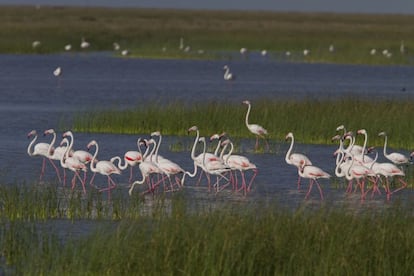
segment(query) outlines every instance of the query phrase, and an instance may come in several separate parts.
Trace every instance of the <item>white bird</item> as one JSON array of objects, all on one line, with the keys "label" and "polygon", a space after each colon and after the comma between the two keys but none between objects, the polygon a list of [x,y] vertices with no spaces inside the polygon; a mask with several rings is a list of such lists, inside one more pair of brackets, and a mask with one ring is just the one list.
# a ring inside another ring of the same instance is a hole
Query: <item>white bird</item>
[{"label": "white bird", "polygon": [[114,50],[116,51],[120,50],[120,45],[116,42],[114,42],[113,45]]},{"label": "white bird", "polygon": [[125,49],[121,51],[121,55],[124,56],[125,56],[129,55],[129,51],[126,49]]},{"label": "white bird", "polygon": [[224,72],[225,70],[224,75],[224,77],[223,75],[224,80],[235,80],[235,76],[234,74],[230,72],[230,69],[228,65],[225,65],[223,68]]},{"label": "white bird", "polygon": [[[107,176],[108,186],[107,188],[100,189],[100,191],[108,190],[108,196],[110,199],[110,190],[111,190],[116,187],[116,184],[111,177],[112,174],[121,174],[120,170],[113,162],[104,160],[99,161],[95,162],[97,159],[96,159],[99,149],[98,143],[94,140],[93,140],[89,142],[87,146],[88,150],[93,146],[95,146],[95,152],[92,159],[90,163],[90,170],[95,173],[98,173],[102,175]],[[94,174],[90,181],[90,185],[92,185],[95,175],[96,174]]]},{"label": "white bird", "polygon": [[[309,158],[305,155],[300,153],[292,153],[292,151],[294,143],[294,137],[292,132],[290,132],[286,135],[285,139],[286,141],[290,139],[291,139],[291,143],[289,148],[287,152],[286,153],[285,160],[287,164],[295,166],[298,170],[303,164],[302,163],[303,160],[305,162],[304,165],[312,165],[312,163]],[[299,174],[297,185],[298,189],[300,189],[300,180],[301,178]]]},{"label": "white bird", "polygon": [[396,152],[391,153],[387,154],[387,135],[385,132],[381,132],[377,135],[380,136],[384,136],[385,138],[383,151],[384,157],[391,161],[393,163],[397,165],[397,166],[400,165],[408,164],[410,160],[409,159],[408,157],[400,153]]},{"label": "white bird", "polygon": [[90,43],[86,41],[84,37],[82,37],[80,46],[82,50],[83,49],[86,49],[90,47]]},{"label": "white bird", "polygon": [[[225,164],[233,170],[238,170],[242,177],[242,185],[240,189],[237,189],[237,179],[235,185],[237,191],[243,190],[245,196],[251,189],[251,185],[256,176],[258,172],[257,166],[253,163],[245,156],[232,154],[234,147],[233,143],[228,139],[227,139],[220,143],[224,147],[222,153],[222,158]],[[250,180],[248,185],[246,184],[245,175],[245,171],[249,170],[253,170],[253,175]],[[225,149],[230,144],[230,149],[228,154],[224,154]]]},{"label": "white bird", "polygon": [[53,75],[57,77],[60,77],[62,74],[62,68],[61,67],[57,67],[53,72]]},{"label": "white bird", "polygon": [[72,49],[72,45],[70,44],[68,44],[64,46],[65,51],[70,51]]},{"label": "white bird", "polygon": [[40,47],[41,43],[40,41],[36,40],[37,41],[33,41],[32,44],[32,48],[36,49],[36,48]]},{"label": "white bird", "polygon": [[301,177],[310,179],[309,180],[309,189],[305,197],[306,200],[309,196],[311,191],[314,183],[316,183],[319,190],[321,199],[323,200],[323,194],[322,189],[318,181],[319,178],[324,178],[328,179],[332,176],[330,174],[324,171],[318,167],[311,165],[305,165],[305,161],[303,159],[300,163],[300,167],[298,169],[298,173]]},{"label": "white bird", "polygon": [[248,105],[248,108],[245,119],[245,123],[247,127],[250,132],[256,135],[256,142],[255,147],[256,151],[258,148],[258,137],[263,138],[267,146],[268,149],[269,147],[268,143],[265,137],[268,133],[266,129],[261,126],[257,124],[249,124],[249,122],[248,121],[251,108],[251,104],[250,101],[246,100],[244,100],[243,103],[244,104]]}]

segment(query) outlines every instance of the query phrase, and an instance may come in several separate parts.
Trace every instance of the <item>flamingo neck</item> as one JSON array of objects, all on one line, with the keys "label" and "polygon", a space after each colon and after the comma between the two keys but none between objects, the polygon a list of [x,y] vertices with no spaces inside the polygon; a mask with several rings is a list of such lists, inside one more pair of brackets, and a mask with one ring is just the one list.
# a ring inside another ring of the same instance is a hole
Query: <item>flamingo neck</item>
[{"label": "flamingo neck", "polygon": [[94,164],[99,150],[99,147],[97,143],[93,144],[95,145],[95,153],[93,155],[92,159],[90,163],[90,168],[92,172],[97,172],[96,165],[94,168]]},{"label": "flamingo neck", "polygon": [[191,157],[195,162],[196,157],[195,156],[195,149],[199,139],[199,130],[197,130],[196,133],[196,138],[195,138],[191,153]]},{"label": "flamingo neck", "polygon": [[387,135],[385,135],[385,138],[383,152],[384,156],[387,156],[386,150],[387,148]]},{"label": "flamingo neck", "polygon": [[53,136],[52,140],[49,145],[48,149],[47,154],[49,157],[53,155],[51,153],[54,146],[54,144],[56,140],[56,133],[54,132],[52,132]]},{"label": "flamingo neck", "polygon": [[158,163],[158,153],[160,145],[162,140],[162,136],[160,135],[159,134],[159,139],[157,145],[156,143],[155,158],[156,163]]},{"label": "flamingo neck", "polygon": [[291,141],[290,146],[287,152],[285,157],[285,161],[289,164],[291,163],[290,158],[291,152],[293,148],[294,142],[294,138],[295,137],[291,136]]},{"label": "flamingo neck", "polygon": [[248,108],[245,119],[246,126],[249,127],[248,118],[249,120],[249,114],[251,109],[251,105],[249,102],[248,107]]},{"label": "flamingo neck", "polygon": [[27,150],[27,152],[29,156],[33,156],[34,150],[34,146],[33,146],[36,141],[38,137],[37,133],[29,144]]}]

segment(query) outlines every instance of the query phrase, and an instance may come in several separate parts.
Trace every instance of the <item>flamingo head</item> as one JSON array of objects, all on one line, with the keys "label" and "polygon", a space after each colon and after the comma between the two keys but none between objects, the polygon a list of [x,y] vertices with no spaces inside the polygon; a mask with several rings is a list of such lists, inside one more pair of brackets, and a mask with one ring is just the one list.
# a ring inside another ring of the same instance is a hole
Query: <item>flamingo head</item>
[{"label": "flamingo head", "polygon": [[32,136],[37,135],[37,131],[35,130],[33,130],[31,131],[27,134],[28,139],[29,138]]},{"label": "flamingo head", "polygon": [[344,125],[341,125],[337,127],[336,130],[337,131],[344,130],[345,129]]},{"label": "flamingo head", "polygon": [[49,130],[45,130],[43,134],[45,136],[49,134],[51,134],[55,133],[54,129],[47,129]]},{"label": "flamingo head", "polygon": [[340,140],[341,138],[341,136],[340,135],[336,135],[332,137],[331,140],[333,142],[337,140]]},{"label": "flamingo head", "polygon": [[357,131],[357,134],[361,134],[365,135],[367,133],[365,129],[361,129]]},{"label": "flamingo head", "polygon": [[62,140],[60,143],[60,146],[64,145],[68,145],[69,144],[69,140],[67,138],[65,138],[63,139]]},{"label": "flamingo head", "polygon": [[65,131],[67,132],[63,133],[62,137],[66,137],[72,135],[72,132],[70,131]]},{"label": "flamingo head", "polygon": [[294,133],[290,132],[286,135],[285,139],[286,141],[290,138],[293,138],[293,134]]},{"label": "flamingo head", "polygon": [[161,135],[160,131],[156,131],[151,133],[151,137],[154,136],[160,136]]},{"label": "flamingo head", "polygon": [[383,131],[379,133],[378,136],[386,136],[386,133]]},{"label": "flamingo head", "polygon": [[96,140],[93,140],[89,142],[87,146],[88,151],[92,146],[97,145],[97,144]]},{"label": "flamingo head", "polygon": [[221,146],[224,146],[230,143],[231,143],[230,139],[227,139],[221,142]]},{"label": "flamingo head", "polygon": [[193,126],[191,127],[187,130],[188,134],[193,131],[198,131],[198,127],[197,126]]},{"label": "flamingo head", "polygon": [[250,105],[250,101],[249,100],[245,100],[241,103],[248,105]]}]

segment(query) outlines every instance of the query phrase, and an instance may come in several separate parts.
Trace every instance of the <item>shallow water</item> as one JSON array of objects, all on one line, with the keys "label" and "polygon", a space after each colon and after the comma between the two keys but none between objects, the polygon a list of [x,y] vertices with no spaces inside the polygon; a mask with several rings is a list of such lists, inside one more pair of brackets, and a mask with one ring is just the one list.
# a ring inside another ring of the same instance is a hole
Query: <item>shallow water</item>
[{"label": "shallow water", "polygon": [[[247,60],[235,59],[228,61],[165,60],[116,58],[107,53],[86,53],[80,54],[32,55],[0,55],[0,81],[1,85],[0,120],[0,160],[2,179],[8,183],[31,181],[39,177],[41,158],[30,158],[26,152],[28,142],[26,135],[32,128],[41,133],[48,128],[58,128],[61,121],[70,122],[74,114],[80,111],[114,107],[123,109],[144,105],[149,102],[167,103],[171,101],[181,101],[188,104],[198,101],[217,101],[240,102],[245,99],[253,100],[264,98],[335,98],[349,96],[376,98],[412,98],[414,94],[414,68],[406,66],[364,66],[291,63],[254,55]],[[296,187],[297,173],[295,168],[287,165],[283,158],[289,145],[285,143],[272,143],[271,153],[255,154],[251,151],[254,145],[254,139],[241,140],[244,155],[258,166],[259,172],[254,184],[254,190],[246,200],[266,199],[290,206],[302,204],[308,182],[303,180],[303,187],[299,192]],[[121,135],[75,133],[75,148],[82,150],[91,139],[99,141],[100,149],[98,157],[103,160],[136,148],[137,137],[148,137],[149,134]],[[187,148],[191,147],[194,137],[164,137],[160,153],[188,170],[193,169],[189,151],[175,152],[169,150],[170,145],[180,142]],[[332,154],[336,146],[298,145],[294,149],[306,154],[320,167],[333,175],[334,161]],[[336,204],[350,201],[351,204],[360,204],[359,197],[345,196],[344,188],[337,188],[327,180],[321,180],[325,195],[325,202]],[[230,83],[224,81],[222,67],[228,63],[238,79]],[[207,194],[205,185],[195,190],[195,179],[190,179],[187,185],[189,190],[194,189],[195,193]],[[121,187],[127,186],[129,172],[125,171],[123,175],[114,177]],[[315,186],[308,204],[320,204],[318,191]],[[409,201],[413,195],[410,188],[395,196]],[[223,192],[216,195],[226,200],[238,200],[239,196]],[[63,68],[63,77],[59,80],[51,74],[58,65]],[[364,204],[383,205],[386,197],[380,196]],[[48,165],[45,179],[54,179],[53,169]],[[105,183],[105,178],[97,178],[98,183]],[[50,141],[50,138],[39,137],[39,140]]]}]

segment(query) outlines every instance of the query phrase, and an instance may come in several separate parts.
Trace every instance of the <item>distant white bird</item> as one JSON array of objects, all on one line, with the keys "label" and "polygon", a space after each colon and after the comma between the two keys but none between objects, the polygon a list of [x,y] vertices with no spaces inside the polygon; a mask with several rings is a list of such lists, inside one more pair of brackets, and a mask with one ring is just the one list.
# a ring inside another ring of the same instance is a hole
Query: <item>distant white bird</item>
[{"label": "distant white bird", "polygon": [[83,49],[86,49],[90,47],[90,43],[86,41],[84,37],[82,37],[80,46],[82,50]]},{"label": "distant white bird", "polygon": [[116,42],[114,42],[113,45],[114,50],[116,51],[120,50],[120,45]]},{"label": "distant white bird", "polygon": [[230,69],[228,65],[225,65],[223,68],[224,72],[225,70],[224,75],[224,77],[223,75],[224,80],[233,80],[235,79],[235,75],[234,74],[230,72]]},{"label": "distant white bird", "polygon": [[70,51],[72,49],[72,45],[70,44],[68,44],[64,46],[65,51]]},{"label": "distant white bird", "polygon": [[372,49],[371,49],[370,53],[371,55],[375,55],[376,53],[376,49],[374,48]]},{"label": "distant white bird", "polygon": [[62,68],[61,67],[57,67],[53,72],[53,75],[57,77],[60,77],[62,74]]},{"label": "distant white bird", "polygon": [[332,43],[329,47],[329,52],[331,52],[331,53],[335,51],[334,45]]},{"label": "distant white bird", "polygon": [[310,50],[306,49],[303,50],[303,55],[306,56],[310,54]]},{"label": "distant white bird", "polygon": [[267,50],[262,50],[261,53],[262,56],[267,56]]},{"label": "distant white bird", "polygon": [[291,54],[291,52],[290,51],[287,51],[286,50],[285,55],[289,57]]},{"label": "distant white bird", "polygon": [[240,49],[240,54],[244,57],[242,58],[246,58],[248,54],[248,52],[247,48],[244,48],[244,47]]},{"label": "distant white bird", "polygon": [[405,53],[405,48],[404,41],[401,41],[400,48],[400,53],[403,54]]},{"label": "distant white bird", "polygon": [[32,48],[34,48],[34,49],[39,47],[41,44],[41,42],[37,40],[35,41],[33,41],[32,44]]},{"label": "distant white bird", "polygon": [[126,49],[124,50],[122,50],[121,54],[122,56],[126,56],[129,55],[129,51]]}]

